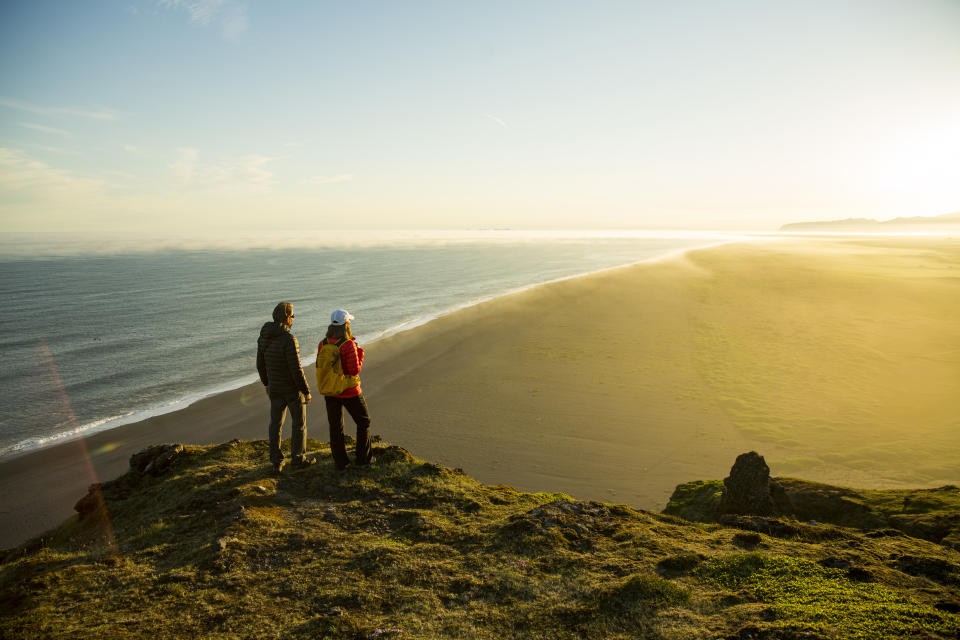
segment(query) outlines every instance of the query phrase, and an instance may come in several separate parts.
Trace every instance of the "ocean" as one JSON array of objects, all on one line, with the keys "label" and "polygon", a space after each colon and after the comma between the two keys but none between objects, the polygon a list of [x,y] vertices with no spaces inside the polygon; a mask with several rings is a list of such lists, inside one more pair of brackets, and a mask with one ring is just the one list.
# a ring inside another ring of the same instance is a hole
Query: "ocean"
[{"label": "ocean", "polygon": [[0,459],[181,408],[198,399],[256,381],[255,359],[257,334],[279,300],[292,302],[296,316],[292,331],[299,338],[304,365],[312,363],[332,309],[345,308],[355,315],[354,328],[361,344],[425,323],[442,314],[534,285],[663,256],[675,251],[724,241],[719,234],[626,233],[581,237],[571,234],[522,234],[506,232],[469,237],[409,238],[339,245],[232,248],[226,246],[177,248],[168,243],[149,250],[133,247],[94,252],[77,243],[18,243],[7,238],[0,246],[0,389]]}]

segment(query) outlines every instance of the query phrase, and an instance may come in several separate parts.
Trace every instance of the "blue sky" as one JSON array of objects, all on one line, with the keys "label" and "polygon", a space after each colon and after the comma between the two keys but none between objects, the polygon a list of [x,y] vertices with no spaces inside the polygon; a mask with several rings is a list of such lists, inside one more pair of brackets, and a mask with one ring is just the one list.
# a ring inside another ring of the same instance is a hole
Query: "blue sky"
[{"label": "blue sky", "polygon": [[658,2],[268,2],[264,0],[73,1],[0,3],[0,231],[155,231],[291,229],[659,228],[772,229],[790,221],[859,216],[935,215],[960,209],[960,1]]}]

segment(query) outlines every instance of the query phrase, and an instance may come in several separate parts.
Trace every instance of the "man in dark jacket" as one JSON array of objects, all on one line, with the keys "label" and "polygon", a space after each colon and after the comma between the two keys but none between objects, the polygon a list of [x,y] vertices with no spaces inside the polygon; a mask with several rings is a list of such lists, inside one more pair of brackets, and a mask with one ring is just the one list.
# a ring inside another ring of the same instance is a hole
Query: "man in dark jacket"
[{"label": "man in dark jacket", "polygon": [[292,418],[291,451],[292,466],[301,467],[313,464],[315,460],[305,456],[306,445],[305,406],[311,402],[311,393],[301,366],[298,341],[290,331],[294,317],[292,305],[287,302],[280,302],[273,311],[273,321],[263,324],[258,341],[257,366],[260,378],[270,399],[269,448],[270,460],[278,474],[282,469],[285,462],[280,446],[282,424],[288,408]]}]

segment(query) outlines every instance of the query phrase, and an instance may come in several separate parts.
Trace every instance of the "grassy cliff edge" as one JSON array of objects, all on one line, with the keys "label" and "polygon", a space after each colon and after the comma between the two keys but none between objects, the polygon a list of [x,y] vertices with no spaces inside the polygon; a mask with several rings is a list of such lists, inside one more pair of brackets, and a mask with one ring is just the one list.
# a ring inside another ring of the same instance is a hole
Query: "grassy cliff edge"
[{"label": "grassy cliff edge", "polygon": [[[303,470],[274,475],[267,462],[266,441],[234,442],[208,447],[160,447],[132,462],[132,471],[91,491],[77,506],[81,513],[47,534],[0,555],[0,637],[393,638],[953,638],[960,634],[960,554],[948,544],[922,539],[896,528],[859,529],[830,523],[777,519],[703,523],[614,504],[576,501],[563,494],[525,493],[503,485],[485,486],[459,471],[420,460],[398,446],[381,446],[373,467],[339,473],[332,467],[327,444],[309,441],[321,462]],[[709,503],[717,485],[704,481],[675,496],[673,507]],[[894,518],[894,497],[878,497]]]}]

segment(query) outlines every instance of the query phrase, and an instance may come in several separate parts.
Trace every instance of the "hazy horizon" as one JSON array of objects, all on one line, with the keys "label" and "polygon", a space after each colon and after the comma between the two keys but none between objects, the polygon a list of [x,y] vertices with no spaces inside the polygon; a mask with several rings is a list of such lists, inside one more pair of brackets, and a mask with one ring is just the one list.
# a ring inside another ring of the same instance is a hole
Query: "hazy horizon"
[{"label": "hazy horizon", "polygon": [[960,2],[947,0],[766,3],[753,0],[681,3],[536,1],[524,3],[373,2],[350,6],[301,1],[274,4],[245,0],[104,0],[93,4],[40,1],[0,5],[0,232],[249,232],[280,228],[309,233],[338,229],[382,230],[575,229],[777,230],[783,224],[816,220],[933,216],[960,210]]},{"label": "hazy horizon", "polygon": [[279,230],[269,232],[257,231],[234,231],[220,234],[211,232],[189,233],[131,232],[0,232],[0,259],[38,259],[79,256],[161,252],[166,251],[225,251],[295,249],[326,249],[430,246],[476,244],[518,244],[535,242],[562,243],[669,239],[719,241],[747,238],[747,232],[696,230],[536,230],[479,229],[363,230],[339,229],[331,232]]}]

